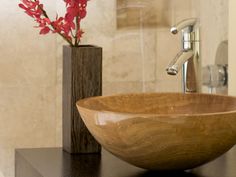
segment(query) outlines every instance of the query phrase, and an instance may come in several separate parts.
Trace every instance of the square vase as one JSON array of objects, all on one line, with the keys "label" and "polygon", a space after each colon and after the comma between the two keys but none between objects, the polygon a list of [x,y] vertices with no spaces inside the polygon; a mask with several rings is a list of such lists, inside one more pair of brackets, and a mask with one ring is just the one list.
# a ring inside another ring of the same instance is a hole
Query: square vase
[{"label": "square vase", "polygon": [[90,133],[82,120],[78,111],[76,107],[76,103],[78,100],[94,96],[98,96],[102,95],[102,48],[95,46],[85,45],[77,47],[64,46],[63,49],[63,149],[70,153],[101,153],[101,147]]}]

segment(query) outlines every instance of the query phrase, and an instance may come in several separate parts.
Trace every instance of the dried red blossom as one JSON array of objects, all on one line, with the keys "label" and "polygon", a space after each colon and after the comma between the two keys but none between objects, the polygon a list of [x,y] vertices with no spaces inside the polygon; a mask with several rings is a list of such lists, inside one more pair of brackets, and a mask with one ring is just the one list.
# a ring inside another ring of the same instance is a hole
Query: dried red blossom
[{"label": "dried red blossom", "polygon": [[64,0],[66,7],[66,13],[64,17],[58,17],[58,15],[54,21],[51,21],[44,9],[43,3],[42,5],[39,0],[21,0],[22,3],[19,4],[19,7],[23,9],[29,16],[35,19],[35,20],[38,24],[37,28],[40,28],[40,34],[47,34],[50,32],[54,33],[58,33],[61,36],[72,46],[78,46],[83,34],[84,33],[80,27],[81,20],[86,17],[87,11],[86,12],[87,4],[88,0]]}]

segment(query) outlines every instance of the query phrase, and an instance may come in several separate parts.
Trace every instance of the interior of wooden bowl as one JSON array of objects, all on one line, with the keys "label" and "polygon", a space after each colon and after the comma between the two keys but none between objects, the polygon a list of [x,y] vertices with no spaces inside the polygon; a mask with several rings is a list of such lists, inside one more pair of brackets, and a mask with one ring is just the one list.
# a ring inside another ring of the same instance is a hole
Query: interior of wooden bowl
[{"label": "interior of wooden bowl", "polygon": [[232,111],[236,111],[236,98],[232,97],[216,95],[208,94],[195,94],[167,93],[142,93],[138,94],[128,94],[109,96],[96,97],[82,100],[77,103],[79,107],[81,107],[92,110],[101,111],[106,111],[123,113],[146,114],[195,114],[218,113],[223,113]]}]

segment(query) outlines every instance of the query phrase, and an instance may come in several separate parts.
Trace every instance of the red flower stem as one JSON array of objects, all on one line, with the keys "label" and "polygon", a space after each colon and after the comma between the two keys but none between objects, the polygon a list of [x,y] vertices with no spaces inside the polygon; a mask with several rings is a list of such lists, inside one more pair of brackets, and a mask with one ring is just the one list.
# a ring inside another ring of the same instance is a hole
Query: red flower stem
[{"label": "red flower stem", "polygon": [[72,29],[70,32],[72,37],[75,38],[75,36],[72,31]]},{"label": "red flower stem", "polygon": [[[60,36],[70,44],[70,46],[73,46],[73,43],[62,34],[58,32],[57,32]],[[49,20],[49,18],[46,12],[43,8],[41,8],[40,4],[39,7],[40,9],[43,13],[44,17],[48,18]],[[50,26],[55,30],[56,30],[56,29],[51,22]]]}]

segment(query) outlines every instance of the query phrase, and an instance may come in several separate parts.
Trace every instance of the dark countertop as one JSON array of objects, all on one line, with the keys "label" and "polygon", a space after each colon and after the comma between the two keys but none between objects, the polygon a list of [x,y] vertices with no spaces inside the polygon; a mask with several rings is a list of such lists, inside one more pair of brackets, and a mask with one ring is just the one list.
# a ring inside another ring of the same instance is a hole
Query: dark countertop
[{"label": "dark countertop", "polygon": [[29,149],[20,149],[16,150],[16,177],[236,177],[236,146],[225,154],[217,159],[205,165],[200,167],[186,172],[182,171],[176,172],[170,172],[166,173],[162,172],[155,172],[149,171],[135,167],[124,162],[104,150],[102,151],[102,155],[71,155],[65,152],[63,152],[61,148],[51,148]]}]

